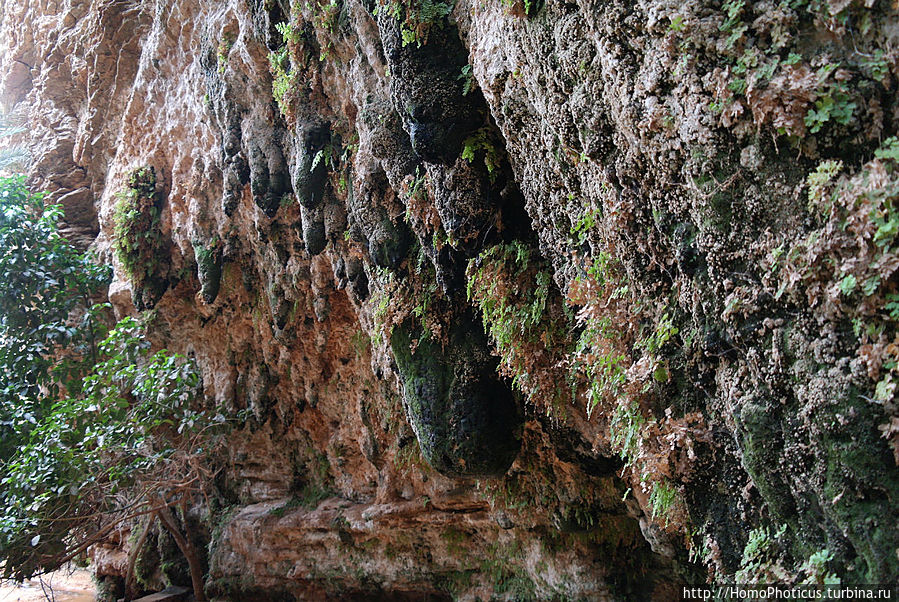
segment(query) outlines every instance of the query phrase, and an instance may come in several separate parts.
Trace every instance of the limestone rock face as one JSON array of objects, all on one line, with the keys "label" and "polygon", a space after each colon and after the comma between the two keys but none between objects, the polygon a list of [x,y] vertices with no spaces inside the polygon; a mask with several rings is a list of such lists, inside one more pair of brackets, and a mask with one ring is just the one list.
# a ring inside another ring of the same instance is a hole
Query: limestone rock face
[{"label": "limestone rock face", "polygon": [[[896,7],[886,2],[504,2],[213,0],[7,0],[0,9],[0,92],[6,108],[27,120],[31,181],[66,207],[66,236],[116,269],[108,295],[118,317],[154,310],[152,342],[197,358],[208,404],[243,417],[220,459],[215,495],[194,508],[208,551],[207,593],[221,599],[671,599],[681,582],[824,579],[831,571],[848,582],[899,581],[899,440],[896,254],[899,178]],[[147,296],[115,252],[115,206],[136,169],[155,172],[165,285]],[[104,547],[104,557],[120,559],[125,536]],[[122,561],[97,565],[108,578],[121,577]]]}]

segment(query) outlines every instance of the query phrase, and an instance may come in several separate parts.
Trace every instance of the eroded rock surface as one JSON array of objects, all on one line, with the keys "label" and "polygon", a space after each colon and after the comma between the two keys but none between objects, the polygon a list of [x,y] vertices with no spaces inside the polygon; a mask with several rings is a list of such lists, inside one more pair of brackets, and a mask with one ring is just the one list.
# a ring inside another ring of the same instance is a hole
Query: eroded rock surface
[{"label": "eroded rock surface", "polygon": [[[848,582],[896,582],[899,577],[899,502],[896,317],[897,151],[897,13],[889,2],[506,2],[408,3],[173,0],[9,1],[3,4],[0,85],[5,105],[30,119],[31,181],[65,205],[69,238],[116,267],[109,297],[119,317],[154,308],[153,342],[197,358],[208,403],[244,418],[229,440],[213,496],[193,510],[208,553],[207,591],[220,599],[671,599],[680,582],[824,579],[831,571]],[[142,292],[115,252],[117,199],[140,168],[152,168],[158,197],[159,269],[166,285]],[[100,577],[120,577],[124,534],[104,551]]]}]

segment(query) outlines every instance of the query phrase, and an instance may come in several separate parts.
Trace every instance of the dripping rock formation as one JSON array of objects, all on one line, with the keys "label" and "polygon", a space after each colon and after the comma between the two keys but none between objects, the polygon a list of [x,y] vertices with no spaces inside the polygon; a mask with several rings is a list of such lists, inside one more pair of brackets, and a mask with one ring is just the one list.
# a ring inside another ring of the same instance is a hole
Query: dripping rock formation
[{"label": "dripping rock formation", "polygon": [[[228,437],[211,494],[192,507],[208,597],[226,600],[607,600],[675,600],[683,583],[843,579],[844,583],[895,583],[899,578],[899,329],[899,101],[899,24],[895,3],[883,1],[448,0],[7,0],[1,7],[0,92],[6,109],[28,120],[29,181],[66,208],[65,236],[115,268],[107,296],[117,316],[149,315],[153,343],[193,357],[201,369],[205,403],[242,417]],[[190,584],[180,556],[156,533],[140,549],[140,576],[147,588]],[[153,233],[131,266],[116,252],[116,200],[126,191],[139,201],[134,230]],[[112,590],[124,578],[131,537],[125,530],[92,550],[92,567]]]}]

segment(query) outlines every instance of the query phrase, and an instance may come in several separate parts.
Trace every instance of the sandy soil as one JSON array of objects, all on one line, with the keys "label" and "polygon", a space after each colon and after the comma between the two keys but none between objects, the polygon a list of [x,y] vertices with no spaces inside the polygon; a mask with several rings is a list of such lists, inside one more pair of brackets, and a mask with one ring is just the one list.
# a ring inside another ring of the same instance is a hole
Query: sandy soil
[{"label": "sandy soil", "polygon": [[94,600],[95,589],[90,572],[84,569],[62,569],[56,572],[43,576],[43,588],[39,579],[29,580],[20,584],[9,582],[0,582],[0,602],[35,602],[47,600],[52,600],[56,602],[90,602]]}]

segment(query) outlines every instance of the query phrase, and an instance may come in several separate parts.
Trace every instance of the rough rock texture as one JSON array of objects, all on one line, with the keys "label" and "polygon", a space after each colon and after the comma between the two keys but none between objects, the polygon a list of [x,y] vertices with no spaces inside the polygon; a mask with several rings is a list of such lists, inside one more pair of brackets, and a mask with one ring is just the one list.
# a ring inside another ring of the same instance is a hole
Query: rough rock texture
[{"label": "rough rock texture", "polygon": [[[899,502],[896,316],[897,165],[899,148],[883,141],[896,133],[897,17],[895,3],[879,2],[514,2],[400,3],[338,0],[289,6],[286,0],[11,0],[2,5],[0,81],[5,105],[30,117],[31,181],[66,206],[68,236],[117,268],[108,296],[119,317],[152,308],[154,343],[193,355],[202,368],[207,400],[244,420],[230,436],[214,496],[196,511],[207,532],[208,594],[224,599],[669,599],[677,583],[719,579],[822,579],[829,571],[849,582],[899,581]],[[116,200],[136,168],[155,169],[166,284],[147,303],[114,251]],[[513,278],[534,278],[515,299],[501,286],[472,291],[473,273],[501,254],[483,254],[496,247],[520,249]],[[512,314],[513,329],[490,330],[489,315],[528,294],[542,295],[529,312]],[[536,330],[548,314],[567,321],[568,337]],[[107,551],[97,570],[114,577],[122,569],[121,554]],[[544,378],[571,393],[561,405],[534,384]]]}]

